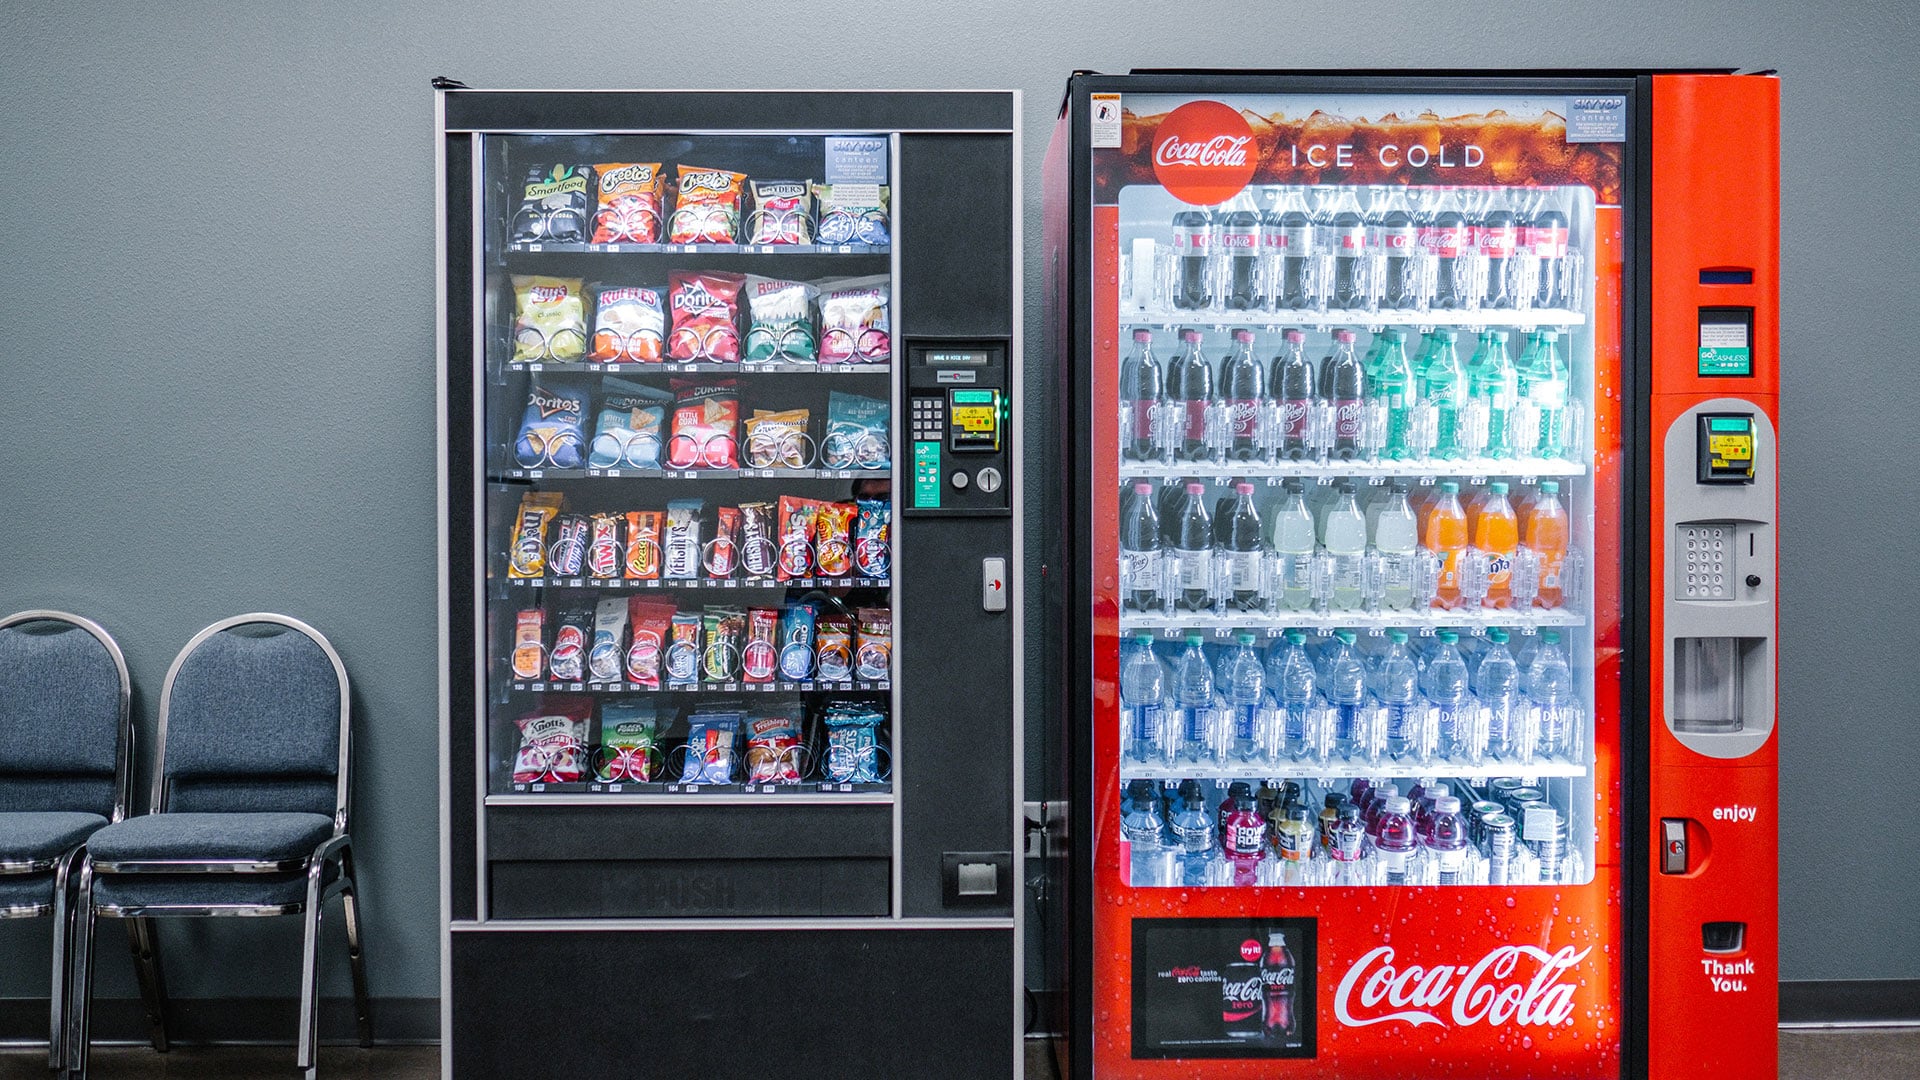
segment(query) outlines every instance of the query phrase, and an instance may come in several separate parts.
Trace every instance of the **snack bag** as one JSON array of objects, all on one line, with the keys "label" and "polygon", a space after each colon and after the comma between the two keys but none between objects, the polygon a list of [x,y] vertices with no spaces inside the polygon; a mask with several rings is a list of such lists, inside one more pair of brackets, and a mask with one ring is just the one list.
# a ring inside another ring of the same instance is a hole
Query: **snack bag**
[{"label": "snack bag", "polygon": [[593,514],[590,523],[590,537],[587,556],[587,566],[590,577],[597,580],[606,580],[620,577],[625,549],[621,537],[622,519],[618,514]]},{"label": "snack bag", "polygon": [[699,577],[701,545],[701,529],[704,503],[696,498],[669,501],[666,516],[666,534],[664,558],[664,578],[671,580],[691,580]]},{"label": "snack bag", "polygon": [[677,244],[730,244],[738,242],[741,211],[741,197],[746,178],[743,174],[683,165],[678,166],[677,204],[669,223],[669,242]]},{"label": "snack bag", "polygon": [[824,284],[820,303],[821,319],[820,364],[877,364],[890,362],[891,357],[890,320],[889,316],[890,294],[889,282],[885,275]]},{"label": "snack bag", "polygon": [[776,542],[778,547],[777,580],[782,581],[811,577],[814,573],[814,552],[815,518],[821,503],[815,500],[783,495],[778,501],[777,534]]},{"label": "snack bag", "polygon": [[514,679],[531,680],[540,678],[543,662],[545,634],[544,629],[545,612],[540,608],[529,608],[516,613],[514,643],[510,666]]},{"label": "snack bag", "polygon": [[768,580],[774,577],[778,562],[778,545],[776,541],[776,507],[772,502],[744,503],[738,508],[741,516],[739,561],[746,578],[754,580]]},{"label": "snack bag", "polygon": [[780,612],[772,608],[749,608],[746,614],[746,638],[742,653],[742,681],[749,684],[763,684],[773,681],[778,670],[778,650],[777,641]]},{"label": "snack bag", "polygon": [[810,602],[796,601],[787,604],[782,614],[778,632],[779,674],[783,681],[802,682],[811,680],[814,670],[816,626],[818,615],[818,606]]},{"label": "snack bag", "polygon": [[555,538],[547,548],[547,572],[555,577],[578,577],[583,573],[590,532],[590,522],[586,516],[578,514],[561,514],[554,522],[551,530]]},{"label": "snack bag", "polygon": [[822,503],[817,509],[815,517],[815,549],[814,562],[817,575],[824,577],[849,577],[853,570],[852,528],[856,510],[853,503]]},{"label": "snack bag", "polygon": [[598,176],[598,205],[594,220],[593,243],[656,243],[660,242],[663,211],[664,177],[659,163],[606,163],[593,166]]},{"label": "snack bag", "polygon": [[654,288],[597,285],[595,323],[589,360],[602,363],[658,363],[662,361],[666,332],[666,317],[660,293]]},{"label": "snack bag", "polygon": [[653,778],[652,758],[656,751],[657,717],[653,707],[639,700],[617,699],[606,701],[601,708],[599,745],[595,757],[594,778],[604,783],[647,782]]},{"label": "snack bag", "polygon": [[666,429],[666,416],[673,396],[666,391],[609,376],[603,380],[603,396],[587,463],[591,468],[659,468]]},{"label": "snack bag", "polygon": [[885,608],[861,608],[856,611],[857,634],[854,667],[856,678],[869,681],[885,681],[891,677],[891,611]]},{"label": "snack bag", "polygon": [[844,682],[853,679],[853,642],[852,619],[843,611],[822,612],[818,619],[816,635],[815,676],[819,682]]},{"label": "snack bag", "polygon": [[719,507],[716,512],[713,538],[704,545],[702,553],[702,565],[707,580],[724,580],[732,577],[738,565],[739,548],[740,512],[736,507]]},{"label": "snack bag", "polygon": [[691,688],[697,685],[699,676],[701,619],[697,613],[676,611],[671,620],[665,662],[667,685],[674,688]]},{"label": "snack bag", "polygon": [[780,411],[756,410],[746,422],[746,463],[748,467],[758,469],[800,469],[810,467],[813,457],[813,444],[808,432],[811,412],[805,408]]},{"label": "snack bag", "polygon": [[631,629],[631,643],[626,652],[624,664],[627,681],[655,690],[661,688],[663,658],[667,648],[676,607],[673,601],[649,596],[633,596],[627,601]]},{"label": "snack bag", "polygon": [[512,279],[516,300],[512,362],[578,362],[586,355],[588,338],[582,279],[532,275],[514,275]]},{"label": "snack bag", "polygon": [[627,512],[627,541],[624,576],[630,580],[656,580],[661,576],[663,554],[662,543],[662,515],[661,511],[646,510]]},{"label": "snack bag", "polygon": [[549,524],[558,514],[564,503],[564,495],[558,492],[529,492],[523,497],[515,517],[514,533],[509,552],[508,576],[514,579],[536,579],[546,576],[548,562],[547,534]]},{"label": "snack bag", "polygon": [[748,718],[747,723],[746,782],[750,784],[791,784],[800,782],[804,773],[799,708],[796,703],[779,711]]},{"label": "snack bag", "polygon": [[889,188],[885,185],[861,184],[815,184],[812,189],[819,208],[817,235],[820,243],[831,245],[863,244],[882,245],[889,243],[889,224],[888,220]]},{"label": "snack bag", "polygon": [[745,282],[749,323],[746,339],[745,363],[815,363],[818,359],[818,346],[812,315],[817,289],[807,284],[748,275]]},{"label": "snack bag", "polygon": [[682,362],[738,363],[740,357],[738,299],[745,280],[742,275],[718,272],[675,271],[670,275],[669,302],[672,314],[672,332],[669,341],[669,358]]},{"label": "snack bag", "polygon": [[890,542],[891,504],[881,500],[859,500],[854,543],[854,558],[856,571],[859,576],[883,580],[889,578],[891,549]]},{"label": "snack bag", "polygon": [[878,732],[885,719],[880,713],[859,704],[850,702],[833,702],[828,705],[823,718],[827,733],[827,749],[821,775],[828,781],[835,783],[878,783],[887,775],[881,770]]},{"label": "snack bag", "polygon": [[516,243],[585,243],[588,237],[588,221],[593,201],[594,173],[592,166],[583,164],[536,164],[529,168],[522,186],[522,200],[509,225],[509,241]]},{"label": "snack bag", "polygon": [[813,235],[811,185],[806,180],[755,180],[750,185],[754,208],[747,221],[748,243],[754,245],[793,245],[810,243]]},{"label": "snack bag", "polygon": [[736,744],[741,717],[739,713],[701,712],[689,715],[689,735],[680,780],[686,784],[726,784],[734,782]]},{"label": "snack bag", "polygon": [[582,386],[562,380],[536,381],[531,386],[514,450],[515,462],[526,469],[547,466],[564,469],[584,467],[586,444],[583,425],[587,407],[587,393]]},{"label": "snack bag", "polygon": [[514,783],[577,782],[584,780],[587,773],[587,734],[594,704],[590,698],[567,695],[545,695],[536,709],[514,721],[522,735],[514,763],[512,777]]},{"label": "snack bag", "polygon": [[705,683],[727,683],[737,681],[746,623],[744,612],[736,608],[710,608],[704,612],[702,623],[701,677]]},{"label": "snack bag", "polygon": [[826,434],[821,446],[823,463],[826,467],[840,469],[884,470],[890,468],[888,403],[883,400],[834,390],[830,392]]},{"label": "snack bag", "polygon": [[706,383],[674,380],[672,385],[677,398],[667,450],[667,465],[675,469],[735,469],[739,467],[738,444],[739,403],[735,380],[724,379]]},{"label": "snack bag", "polygon": [[627,624],[627,602],[623,598],[611,597],[600,600],[596,606],[593,638],[587,658],[588,681],[598,683],[621,681]]},{"label": "snack bag", "polygon": [[586,660],[594,613],[587,609],[570,609],[561,614],[555,634],[553,646],[548,657],[548,678],[555,682],[583,682],[586,677]]}]

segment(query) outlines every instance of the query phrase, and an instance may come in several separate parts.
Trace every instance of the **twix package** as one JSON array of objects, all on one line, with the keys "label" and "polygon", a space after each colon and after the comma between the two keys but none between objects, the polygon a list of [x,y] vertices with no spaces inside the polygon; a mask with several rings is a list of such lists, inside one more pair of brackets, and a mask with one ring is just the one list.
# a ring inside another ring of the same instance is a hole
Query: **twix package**
[{"label": "twix package", "polygon": [[624,577],[630,580],[654,580],[660,578],[662,562],[662,512],[655,510],[630,511],[626,514],[627,530]]},{"label": "twix package", "polygon": [[622,518],[617,514],[605,513],[592,515],[587,556],[587,567],[591,578],[603,580],[621,577],[623,547],[621,539]]},{"label": "twix package", "polygon": [[523,498],[515,517],[514,532],[509,553],[508,575],[514,579],[536,579],[545,576],[547,565],[547,533],[549,523],[559,514],[565,498],[560,492],[529,492]]}]

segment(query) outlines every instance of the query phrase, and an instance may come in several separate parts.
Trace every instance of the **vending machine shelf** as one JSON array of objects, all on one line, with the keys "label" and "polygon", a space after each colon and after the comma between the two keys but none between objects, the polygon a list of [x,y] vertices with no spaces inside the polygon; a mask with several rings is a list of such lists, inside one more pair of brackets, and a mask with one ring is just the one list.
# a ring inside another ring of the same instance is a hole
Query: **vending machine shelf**
[{"label": "vending machine shelf", "polygon": [[659,579],[635,580],[614,578],[604,579],[571,577],[566,578],[507,579],[504,584],[509,589],[569,588],[580,589],[657,591],[662,590],[706,590],[743,591],[759,589],[778,589],[885,588],[890,585],[889,579],[860,577],[813,577],[784,580],[764,579]]},{"label": "vending machine shelf", "polygon": [[1490,477],[1514,478],[1527,485],[1538,478],[1584,476],[1587,470],[1583,462],[1556,459],[1474,458],[1470,459],[1447,459],[1316,461],[1201,461],[1163,462],[1123,461],[1119,469],[1122,480],[1166,480],[1194,478],[1222,483],[1241,479],[1266,481],[1268,486],[1278,486],[1283,479],[1313,477],[1329,482],[1348,477],[1417,479],[1425,487],[1443,478],[1466,477],[1472,485],[1482,485]]},{"label": "vending machine shelf", "polygon": [[1587,318],[1583,312],[1561,309],[1375,310],[1358,309],[1237,311],[1201,309],[1134,308],[1121,311],[1119,321],[1123,327],[1163,328],[1190,327],[1210,328],[1221,332],[1238,328],[1276,331],[1286,327],[1325,329],[1346,326],[1376,327],[1407,326],[1422,328],[1551,328],[1584,326]]},{"label": "vending machine shelf", "polygon": [[530,468],[513,467],[502,470],[502,478],[511,480],[640,479],[705,482],[744,479],[807,480],[845,480],[869,478],[886,479],[891,476],[888,468],[864,469],[820,469],[802,468],[780,469],[711,469],[707,470],[591,468],[586,469]]},{"label": "vending machine shelf", "polygon": [[1120,768],[1121,781],[1144,780],[1177,782],[1189,779],[1220,782],[1301,779],[1342,779],[1383,774],[1420,774],[1466,780],[1483,780],[1498,777],[1518,777],[1530,783],[1540,778],[1587,777],[1588,765],[1562,758],[1542,758],[1529,763],[1491,759],[1476,763],[1441,760],[1422,762],[1412,760],[1345,758],[1321,763],[1309,761],[1208,763],[1204,762],[1146,763],[1123,761]]},{"label": "vending machine shelf", "polygon": [[744,244],[579,243],[512,242],[504,250],[510,254],[699,255],[726,254],[768,256],[808,255],[883,256],[891,254],[891,246],[858,244],[838,245],[813,243],[760,245]]},{"label": "vending machine shelf", "polygon": [[826,376],[891,375],[891,363],[817,363],[795,362],[739,363],[662,361],[658,363],[594,362],[569,363],[545,361],[506,362],[505,369],[512,372],[614,374],[638,376],[664,374],[817,374]]},{"label": "vending machine shelf", "polygon": [[1316,629],[1383,629],[1392,627],[1419,628],[1424,636],[1444,628],[1457,628],[1473,633],[1494,627],[1517,628],[1523,635],[1545,627],[1581,626],[1586,620],[1578,611],[1559,609],[1467,609],[1445,610],[1436,608],[1398,611],[1316,611],[1193,613],[1127,612],[1119,618],[1122,632],[1149,631],[1170,639],[1188,632],[1199,632],[1223,639],[1239,631],[1251,631],[1276,638],[1289,628]]},{"label": "vending machine shelf", "polygon": [[810,782],[784,784],[684,784],[672,782],[514,784],[514,794],[495,794],[484,797],[487,806],[515,806],[726,805],[764,805],[770,802],[815,805],[889,805],[894,801],[890,784]]},{"label": "vending machine shelf", "polygon": [[516,693],[535,693],[554,692],[577,693],[722,694],[761,693],[852,692],[885,692],[891,689],[891,680],[867,680],[863,681],[787,681],[760,683],[728,682],[705,683],[695,686],[652,686],[637,682],[570,682],[514,681],[510,688]]}]

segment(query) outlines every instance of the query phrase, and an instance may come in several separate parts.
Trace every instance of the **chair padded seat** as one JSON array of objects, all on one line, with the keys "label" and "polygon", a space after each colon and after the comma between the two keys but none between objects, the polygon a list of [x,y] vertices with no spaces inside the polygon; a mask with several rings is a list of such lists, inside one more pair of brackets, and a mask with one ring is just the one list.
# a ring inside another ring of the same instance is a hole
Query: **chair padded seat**
[{"label": "chair padded seat", "polygon": [[265,813],[151,813],[134,817],[100,830],[88,841],[89,854],[94,863],[227,860],[285,861],[307,858],[334,831],[331,817],[314,813],[269,812]]},{"label": "chair padded seat", "polygon": [[0,863],[36,861],[55,858],[85,842],[91,834],[107,825],[107,819],[97,814],[84,812],[22,812],[0,812]]},{"label": "chair padded seat", "polygon": [[33,874],[0,874],[0,916],[11,909],[27,909],[52,904],[54,877],[52,870]]},{"label": "chair padded seat", "polygon": [[[144,914],[166,915],[165,908],[190,908],[238,906],[304,908],[307,884],[306,872],[262,874],[231,874],[219,873],[185,874],[148,873],[100,875],[94,881],[92,900],[96,906],[124,911],[140,908]],[[323,865],[322,890],[339,878],[339,865],[333,861]]]}]

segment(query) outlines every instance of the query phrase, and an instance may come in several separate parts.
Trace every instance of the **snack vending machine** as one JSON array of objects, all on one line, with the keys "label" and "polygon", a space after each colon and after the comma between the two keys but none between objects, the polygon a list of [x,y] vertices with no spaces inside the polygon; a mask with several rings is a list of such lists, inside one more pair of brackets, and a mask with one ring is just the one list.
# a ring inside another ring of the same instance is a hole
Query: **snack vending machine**
[{"label": "snack vending machine", "polygon": [[639,1074],[757,1077],[770,1068],[813,1076],[1010,1075],[1019,1070],[1021,927],[1013,864],[1020,804],[1019,330],[1016,93],[491,92],[437,82],[443,578],[443,1040],[446,1075],[468,1078]]},{"label": "snack vending machine", "polygon": [[1045,165],[1050,351],[1061,375],[1065,550],[1060,644],[1073,852],[1065,942],[1071,1077],[1772,1077],[1777,1009],[1774,692],[1778,82],[1739,74],[1317,75],[1157,72],[1073,78]]}]

